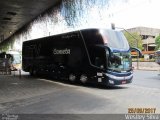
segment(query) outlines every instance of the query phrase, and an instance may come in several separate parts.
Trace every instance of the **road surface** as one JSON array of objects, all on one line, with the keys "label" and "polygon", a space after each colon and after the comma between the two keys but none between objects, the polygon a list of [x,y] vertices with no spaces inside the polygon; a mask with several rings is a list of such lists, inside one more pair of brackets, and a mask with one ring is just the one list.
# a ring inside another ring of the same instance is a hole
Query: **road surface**
[{"label": "road surface", "polygon": [[79,84],[74,84],[74,85],[64,81],[60,82],[56,81],[30,77],[28,74],[24,74],[20,79],[18,76],[6,76],[0,75],[0,113],[25,114],[127,114],[129,108],[154,108],[156,109],[155,113],[160,113],[160,77],[158,71],[134,71],[134,76],[133,83],[119,86],[111,87],[91,85],[84,86]]}]

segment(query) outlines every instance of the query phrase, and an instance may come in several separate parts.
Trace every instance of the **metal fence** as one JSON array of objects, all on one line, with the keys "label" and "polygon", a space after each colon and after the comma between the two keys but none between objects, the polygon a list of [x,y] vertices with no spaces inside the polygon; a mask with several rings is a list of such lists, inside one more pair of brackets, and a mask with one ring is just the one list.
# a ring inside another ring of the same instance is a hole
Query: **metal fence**
[{"label": "metal fence", "polygon": [[0,75],[10,75],[11,74],[10,63],[9,59],[7,58],[0,58]]}]

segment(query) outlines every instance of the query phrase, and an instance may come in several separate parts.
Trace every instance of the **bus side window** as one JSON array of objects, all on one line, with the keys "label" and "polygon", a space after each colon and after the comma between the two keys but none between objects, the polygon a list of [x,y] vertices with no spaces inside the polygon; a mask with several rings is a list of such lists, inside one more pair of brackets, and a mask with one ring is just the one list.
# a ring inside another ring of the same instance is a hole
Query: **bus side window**
[{"label": "bus side window", "polygon": [[6,54],[6,58],[8,59],[8,63],[11,64],[12,64],[14,60],[12,55],[10,54]]},{"label": "bus side window", "polygon": [[98,48],[96,50],[95,48],[94,55],[94,65],[101,68],[105,68],[106,64],[105,66],[106,63],[105,62],[106,60],[105,53],[104,49]]},{"label": "bus side window", "polygon": [[26,46],[24,49],[24,53],[26,57],[34,57],[34,48],[31,44],[31,46]]},{"label": "bus side window", "polygon": [[95,57],[95,65],[101,68],[104,68],[102,59],[99,57]]}]

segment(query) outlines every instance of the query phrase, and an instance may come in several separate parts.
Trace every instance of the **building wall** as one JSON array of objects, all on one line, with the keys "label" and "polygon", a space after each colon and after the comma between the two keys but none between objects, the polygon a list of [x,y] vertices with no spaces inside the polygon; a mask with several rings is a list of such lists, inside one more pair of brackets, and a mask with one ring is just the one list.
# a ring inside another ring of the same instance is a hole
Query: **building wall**
[{"label": "building wall", "polygon": [[128,32],[135,32],[139,33],[142,37],[142,41],[144,49],[144,51],[154,51],[155,49],[155,41],[156,35],[157,37],[160,33],[160,29],[153,28],[141,27],[134,27],[136,28],[127,29]]}]

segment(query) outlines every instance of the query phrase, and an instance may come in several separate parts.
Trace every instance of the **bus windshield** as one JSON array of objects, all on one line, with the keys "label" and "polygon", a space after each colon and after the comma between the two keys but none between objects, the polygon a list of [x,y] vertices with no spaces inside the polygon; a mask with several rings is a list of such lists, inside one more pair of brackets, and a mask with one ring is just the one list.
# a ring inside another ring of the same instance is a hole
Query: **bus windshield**
[{"label": "bus windshield", "polygon": [[13,59],[12,63],[15,64],[20,64],[21,62],[21,58],[20,54],[13,54],[12,53]]},{"label": "bus windshield", "polygon": [[109,30],[105,30],[101,29],[100,32],[100,33],[102,36],[104,43],[108,45],[107,46],[111,48],[111,49],[115,49],[119,51],[128,51],[130,48],[128,44],[127,40],[123,34],[123,33],[119,31]]},{"label": "bus windshield", "polygon": [[130,53],[124,53],[118,52],[120,53],[116,52],[118,53],[113,53],[111,57],[109,58],[108,67],[109,70],[118,71],[118,72],[127,71],[132,69],[131,58],[131,57]]}]

